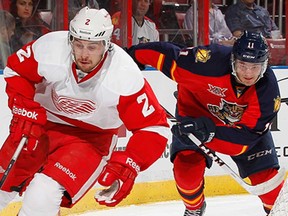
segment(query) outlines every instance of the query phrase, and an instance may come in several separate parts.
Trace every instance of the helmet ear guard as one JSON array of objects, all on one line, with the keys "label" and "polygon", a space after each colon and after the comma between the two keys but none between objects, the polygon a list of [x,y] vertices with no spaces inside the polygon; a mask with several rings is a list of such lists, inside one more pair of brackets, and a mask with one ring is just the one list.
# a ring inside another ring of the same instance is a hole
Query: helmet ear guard
[{"label": "helmet ear guard", "polygon": [[74,40],[74,38],[70,33],[69,31],[68,35],[68,39],[69,43],[72,43]]},{"label": "helmet ear guard", "polygon": [[259,77],[257,81],[262,77],[267,68],[268,63],[269,51],[269,47],[266,41],[266,40],[261,33],[245,31],[244,32],[241,37],[236,40],[233,46],[231,58],[232,70],[232,75],[236,76],[237,80],[238,79],[236,71],[235,62],[237,60],[253,63],[262,63],[262,68]]}]

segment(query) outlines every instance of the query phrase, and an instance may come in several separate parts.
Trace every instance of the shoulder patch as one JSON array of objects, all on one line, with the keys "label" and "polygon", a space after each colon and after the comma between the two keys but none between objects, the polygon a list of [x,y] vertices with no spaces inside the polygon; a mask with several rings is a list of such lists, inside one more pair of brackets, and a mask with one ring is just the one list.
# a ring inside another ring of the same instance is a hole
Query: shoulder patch
[{"label": "shoulder patch", "polygon": [[274,112],[278,112],[280,108],[281,104],[281,99],[279,95],[278,97],[274,99]]},{"label": "shoulder patch", "polygon": [[197,51],[195,55],[195,62],[199,62],[197,61],[204,63],[206,63],[211,57],[210,50],[204,49],[200,48],[202,49],[197,49]]}]

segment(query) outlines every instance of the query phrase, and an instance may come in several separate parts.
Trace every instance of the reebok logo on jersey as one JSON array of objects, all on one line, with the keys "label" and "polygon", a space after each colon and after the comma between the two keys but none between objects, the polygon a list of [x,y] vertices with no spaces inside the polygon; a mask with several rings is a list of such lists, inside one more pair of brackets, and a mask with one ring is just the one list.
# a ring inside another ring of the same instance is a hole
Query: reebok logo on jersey
[{"label": "reebok logo on jersey", "polygon": [[35,111],[31,112],[33,111],[28,111],[24,108],[19,108],[15,106],[13,106],[12,113],[18,115],[32,119],[37,120],[38,113],[36,113]]},{"label": "reebok logo on jersey", "polygon": [[140,171],[140,167],[141,166],[137,165],[137,163],[133,161],[134,160],[128,157],[126,161],[126,165],[127,164],[133,168],[137,173],[137,175]]},{"label": "reebok logo on jersey", "polygon": [[67,168],[62,165],[58,162],[57,162],[53,165],[62,171],[67,175],[74,181],[76,180],[77,176]]}]

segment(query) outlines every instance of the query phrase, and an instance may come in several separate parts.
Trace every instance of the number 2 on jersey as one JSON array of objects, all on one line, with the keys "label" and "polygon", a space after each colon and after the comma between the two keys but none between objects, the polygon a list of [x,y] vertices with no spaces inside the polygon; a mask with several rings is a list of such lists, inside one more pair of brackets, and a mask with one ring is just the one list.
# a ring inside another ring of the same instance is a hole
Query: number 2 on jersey
[{"label": "number 2 on jersey", "polygon": [[139,105],[140,103],[144,102],[143,104],[142,113],[144,116],[145,117],[146,117],[155,111],[155,107],[154,109],[153,105],[149,105],[148,98],[146,94],[147,93],[143,93],[143,94],[137,97],[137,101]]}]

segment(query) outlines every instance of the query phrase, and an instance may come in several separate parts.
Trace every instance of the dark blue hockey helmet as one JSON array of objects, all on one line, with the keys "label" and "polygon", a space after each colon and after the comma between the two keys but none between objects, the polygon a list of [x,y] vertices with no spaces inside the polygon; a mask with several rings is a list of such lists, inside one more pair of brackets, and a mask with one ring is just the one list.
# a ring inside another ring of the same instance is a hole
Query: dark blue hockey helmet
[{"label": "dark blue hockey helmet", "polygon": [[265,38],[263,37],[261,33],[252,32],[246,31],[244,31],[244,32],[240,38],[235,41],[233,48],[233,53],[234,59],[236,59],[247,62],[256,63],[261,63],[267,61],[269,56],[269,50],[268,45]]}]

